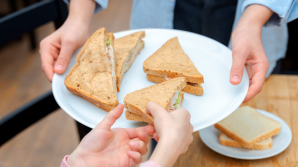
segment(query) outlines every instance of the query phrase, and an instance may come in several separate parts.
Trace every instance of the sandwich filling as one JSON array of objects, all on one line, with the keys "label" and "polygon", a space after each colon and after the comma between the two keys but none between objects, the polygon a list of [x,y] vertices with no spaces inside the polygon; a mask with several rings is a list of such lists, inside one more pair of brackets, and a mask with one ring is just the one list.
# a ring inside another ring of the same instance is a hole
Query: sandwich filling
[{"label": "sandwich filling", "polygon": [[[106,42],[106,53],[109,63],[111,67],[112,75],[113,83],[114,91],[118,90],[116,88],[116,78],[115,71],[116,67],[114,57],[114,50],[111,44],[111,41],[108,39]],[[116,95],[116,92],[115,93]]]},{"label": "sandwich filling", "polygon": [[125,62],[125,64],[123,70],[125,72],[129,71],[128,70],[131,66],[134,60],[138,54],[140,50],[142,45],[141,41],[140,41],[135,49],[130,50],[129,54]]},{"label": "sandwich filling", "polygon": [[171,105],[169,110],[170,112],[175,110],[181,107],[182,98],[181,91],[179,91],[177,90],[173,98],[172,99]]},{"label": "sandwich filling", "polygon": [[[198,87],[200,85],[197,83],[186,82],[187,84],[193,86]],[[167,80],[174,79],[172,78],[167,76],[163,77]]]}]

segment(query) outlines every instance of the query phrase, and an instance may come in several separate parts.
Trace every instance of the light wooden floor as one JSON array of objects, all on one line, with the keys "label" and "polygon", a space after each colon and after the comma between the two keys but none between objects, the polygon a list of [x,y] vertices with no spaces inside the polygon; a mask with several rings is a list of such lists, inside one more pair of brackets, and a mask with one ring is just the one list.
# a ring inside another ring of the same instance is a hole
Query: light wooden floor
[{"label": "light wooden floor", "polygon": [[[70,154],[78,144],[78,137],[74,120],[61,110],[59,110],[40,121],[23,132],[0,148],[0,167],[50,167],[59,166],[64,155]],[[30,50],[29,41],[28,36],[24,35],[22,39],[8,44],[0,49],[0,118],[17,108],[25,104],[31,100],[43,94],[51,89],[51,85],[47,80],[40,67],[40,56],[37,50]],[[90,32],[92,33],[99,28],[104,27],[110,32],[115,32],[129,29],[129,20],[132,0],[110,0],[108,8],[94,16]],[[37,40],[39,41],[54,31],[54,25],[50,23],[36,29]],[[3,2],[0,2],[0,6],[4,8]]]}]

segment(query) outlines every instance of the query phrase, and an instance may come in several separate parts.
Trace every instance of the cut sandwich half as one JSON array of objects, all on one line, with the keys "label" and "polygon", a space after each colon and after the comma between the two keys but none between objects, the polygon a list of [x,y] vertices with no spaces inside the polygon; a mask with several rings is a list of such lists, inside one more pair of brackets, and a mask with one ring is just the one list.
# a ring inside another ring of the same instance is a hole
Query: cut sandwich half
[{"label": "cut sandwich half", "polygon": [[146,112],[146,107],[148,102],[153,101],[158,104],[164,108],[169,112],[180,108],[185,94],[181,90],[186,86],[186,81],[184,77],[178,77],[180,78],[175,78],[165,82],[148,87],[131,93],[126,95],[124,99],[124,105],[127,110],[125,114],[127,120],[143,121],[148,123],[154,125],[154,120],[152,116]]},{"label": "cut sandwich half", "polygon": [[115,67],[116,69],[114,54],[114,37],[112,33],[107,34],[105,28],[101,28],[94,33],[87,41],[82,48],[77,56],[75,65],[72,68],[66,77],[64,83],[67,89],[71,92],[77,95],[82,97],[105,111],[109,111],[115,108],[118,104],[116,82]]},{"label": "cut sandwich half", "polygon": [[198,95],[203,95],[203,89],[201,85],[204,81],[203,75],[199,72],[193,63],[190,59],[184,52],[179,42],[177,37],[176,37],[169,40],[143,63],[143,69],[147,76],[148,80],[154,82],[159,83],[172,78],[181,77],[185,77],[188,86],[183,91],[193,94]]},{"label": "cut sandwich half", "polygon": [[145,37],[145,31],[141,31],[123,37],[115,40],[115,55],[116,67],[117,87],[118,92],[120,92],[120,84],[121,84],[124,73],[128,71],[129,67],[130,68],[138,54],[139,54],[144,47],[144,41],[141,39]]}]

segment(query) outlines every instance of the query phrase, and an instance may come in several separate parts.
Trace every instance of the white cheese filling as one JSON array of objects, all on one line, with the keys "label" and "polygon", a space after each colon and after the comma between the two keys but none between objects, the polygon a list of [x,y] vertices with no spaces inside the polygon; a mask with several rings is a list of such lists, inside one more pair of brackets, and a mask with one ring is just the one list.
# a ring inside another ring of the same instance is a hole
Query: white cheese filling
[{"label": "white cheese filling", "polygon": [[[112,46],[110,42],[106,45],[106,54],[109,61],[109,63],[111,67],[112,75],[114,90],[114,91],[118,90],[116,88],[116,81],[115,68],[116,68],[115,64],[114,55],[114,51]],[[117,94],[117,92],[114,93]]]},{"label": "white cheese filling", "polygon": [[172,99],[170,108],[169,110],[170,112],[175,110],[181,107],[182,98],[181,91],[178,91],[178,89]]}]

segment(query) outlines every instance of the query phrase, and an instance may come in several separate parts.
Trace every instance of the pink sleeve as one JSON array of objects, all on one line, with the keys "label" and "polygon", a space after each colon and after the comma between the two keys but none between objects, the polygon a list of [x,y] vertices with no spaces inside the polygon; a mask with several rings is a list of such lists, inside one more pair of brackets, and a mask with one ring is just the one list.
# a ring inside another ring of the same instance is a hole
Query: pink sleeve
[{"label": "pink sleeve", "polygon": [[152,161],[147,161],[143,163],[138,167],[162,167],[160,165]]},{"label": "pink sleeve", "polygon": [[62,162],[60,166],[61,167],[70,167],[67,162],[67,160],[69,156],[70,155],[68,155],[64,157]]}]

